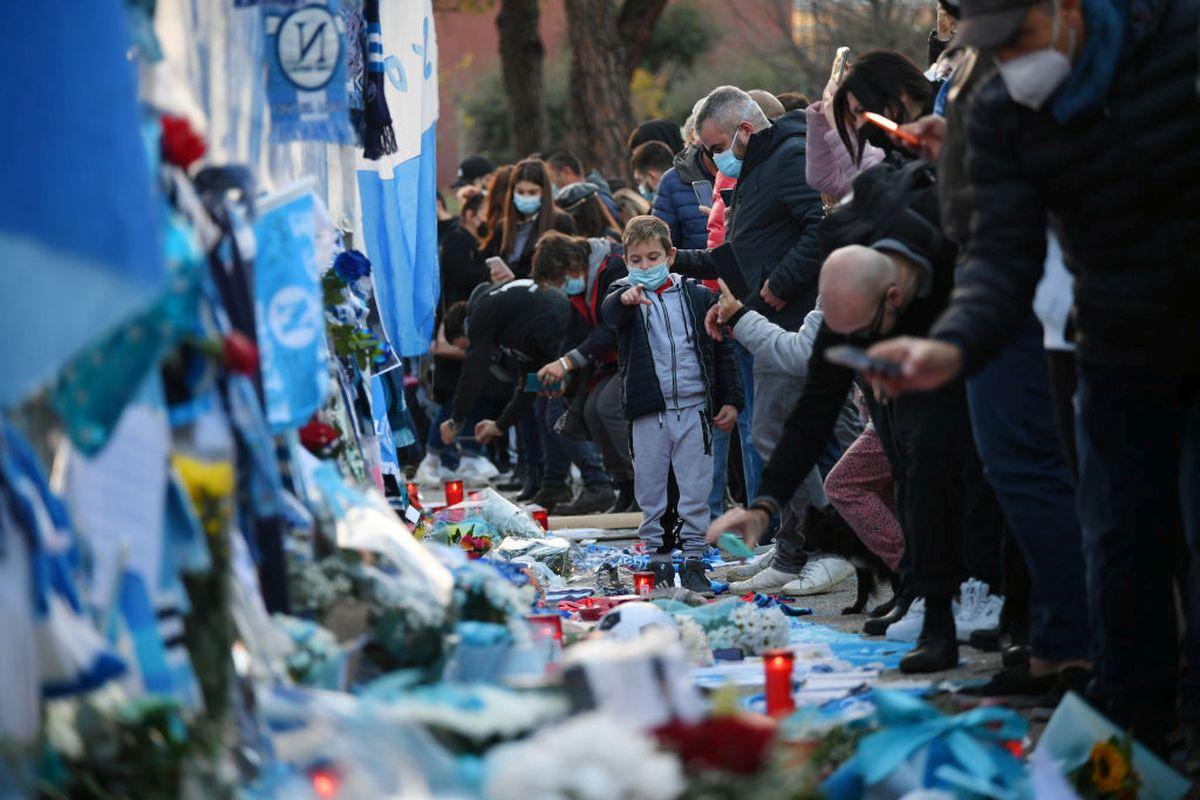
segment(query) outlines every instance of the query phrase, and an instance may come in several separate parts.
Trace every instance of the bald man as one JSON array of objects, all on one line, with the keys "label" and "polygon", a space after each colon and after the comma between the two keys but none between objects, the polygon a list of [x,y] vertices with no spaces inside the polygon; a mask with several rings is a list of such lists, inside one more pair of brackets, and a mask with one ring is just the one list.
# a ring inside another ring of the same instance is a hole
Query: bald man
[{"label": "bald man", "polygon": [[[712,540],[728,529],[740,533],[750,542],[756,542],[771,519],[787,502],[825,449],[843,402],[855,379],[855,371],[827,362],[824,352],[833,345],[846,344],[864,348],[884,337],[928,329],[947,306],[953,282],[955,248],[940,235],[931,175],[888,174],[889,166],[877,178],[911,185],[876,208],[879,197],[854,201],[846,212],[857,239],[870,241],[872,246],[852,245],[834,250],[823,263],[818,282],[824,319],[814,343],[803,393],[786,421],[781,439],[763,473],[760,495],[745,509],[733,509],[714,522],[708,532]],[[893,470],[897,488],[897,506],[906,540],[906,555],[901,567],[907,589],[891,614],[880,624],[897,621],[904,616],[915,595],[924,598],[926,613],[917,648],[901,661],[901,670],[914,674],[953,668],[958,655],[951,599],[963,576],[962,549],[964,507],[963,470],[972,444],[964,388],[960,381],[935,392],[907,395],[886,405],[871,401],[871,412]],[[855,183],[856,198],[873,196]]]}]

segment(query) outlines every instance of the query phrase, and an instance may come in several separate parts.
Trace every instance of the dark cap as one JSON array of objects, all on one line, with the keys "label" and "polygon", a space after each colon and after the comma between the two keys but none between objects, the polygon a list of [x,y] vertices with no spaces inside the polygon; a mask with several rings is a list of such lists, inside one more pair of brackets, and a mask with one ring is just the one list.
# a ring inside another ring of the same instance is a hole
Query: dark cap
[{"label": "dark cap", "polygon": [[960,18],[955,36],[949,47],[973,47],[983,50],[994,50],[1009,41],[1018,31],[1029,9],[1038,5],[1045,0],[959,0]]},{"label": "dark cap", "polygon": [[490,160],[480,155],[472,155],[461,162],[458,172],[458,178],[451,188],[459,188],[479,178],[489,175],[495,171],[495,167]]},{"label": "dark cap", "polygon": [[565,211],[572,211],[589,198],[597,195],[598,189],[594,184],[586,182],[576,182],[563,187],[558,194],[555,200],[556,206]]}]

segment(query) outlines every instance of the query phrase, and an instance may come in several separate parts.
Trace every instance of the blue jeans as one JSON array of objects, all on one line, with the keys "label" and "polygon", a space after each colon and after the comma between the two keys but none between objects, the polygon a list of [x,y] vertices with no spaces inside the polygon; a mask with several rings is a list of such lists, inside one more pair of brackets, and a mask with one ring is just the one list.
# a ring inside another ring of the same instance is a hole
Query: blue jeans
[{"label": "blue jeans", "polygon": [[535,413],[542,422],[542,442],[545,455],[544,486],[566,485],[569,477],[569,464],[574,463],[579,469],[585,486],[609,484],[609,478],[602,465],[602,460],[592,441],[578,441],[556,434],[553,429],[554,423],[566,410],[564,399],[538,397],[535,406]]},{"label": "blue jeans", "polygon": [[[1095,677],[1100,710],[1151,746],[1164,741],[1174,707],[1178,677],[1177,626],[1172,577],[1180,579],[1189,621],[1184,647],[1190,675],[1180,688],[1184,718],[1200,720],[1200,636],[1200,496],[1200,376],[1146,367],[1104,366],[1081,362],[1078,366],[1078,413],[1076,425],[1080,472],[1078,507],[1084,537],[1089,603],[1097,639]],[[1181,566],[1190,550],[1190,568],[1184,575]]]},{"label": "blue jeans", "polygon": [[1031,313],[1005,348],[966,384],[974,435],[987,480],[991,484],[1012,535],[1024,557],[1030,576],[1030,642],[1033,655],[1053,662],[1089,658],[1091,637],[1087,610],[1081,529],[1075,507],[1075,488],[1067,468],[1053,412],[1041,326]]},{"label": "blue jeans", "polygon": [[[743,470],[747,501],[757,497],[764,463],[754,446],[751,434],[754,402],[753,355],[744,347],[734,341],[734,353],[743,385],[744,407],[739,414],[736,430],[740,438]],[[727,480],[727,468],[731,433],[714,429],[712,446],[714,461],[713,485],[708,498],[708,506],[713,520],[724,512],[724,503]]]},{"label": "blue jeans", "polygon": [[429,429],[426,444],[426,451],[439,457],[443,465],[452,472],[458,468],[462,451],[478,455],[483,453],[483,446],[474,439],[474,427],[482,418],[477,409],[471,409],[454,444],[448,446],[442,443],[440,435],[440,425],[450,418],[452,404],[447,403],[440,406]]}]

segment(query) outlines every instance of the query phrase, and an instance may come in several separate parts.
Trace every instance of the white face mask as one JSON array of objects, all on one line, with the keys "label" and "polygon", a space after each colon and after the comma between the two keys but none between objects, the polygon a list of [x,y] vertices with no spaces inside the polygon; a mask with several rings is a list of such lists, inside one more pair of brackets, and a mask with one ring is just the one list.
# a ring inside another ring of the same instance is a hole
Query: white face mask
[{"label": "white face mask", "polygon": [[1040,110],[1066,80],[1072,69],[1071,59],[1075,45],[1075,32],[1072,27],[1068,32],[1068,54],[1063,54],[1053,46],[1058,40],[1061,18],[1059,4],[1055,2],[1055,13],[1051,37],[1051,46],[1025,54],[1000,65],[998,70],[1014,102],[1035,110]]}]

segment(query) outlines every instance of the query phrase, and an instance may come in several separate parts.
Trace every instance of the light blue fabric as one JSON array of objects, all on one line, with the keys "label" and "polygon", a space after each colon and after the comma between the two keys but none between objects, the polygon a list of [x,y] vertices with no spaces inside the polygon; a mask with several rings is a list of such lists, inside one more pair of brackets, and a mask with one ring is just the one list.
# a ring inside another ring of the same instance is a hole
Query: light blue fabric
[{"label": "light blue fabric", "polygon": [[541,196],[539,196],[513,194],[513,201],[516,208],[521,214],[528,215],[532,215],[540,210],[542,203]]},{"label": "light blue fabric", "polygon": [[730,146],[720,153],[713,154],[713,159],[714,163],[720,172],[730,178],[739,178],[742,167],[744,161],[736,157],[733,152],[732,141]]},{"label": "light blue fabric", "polygon": [[78,350],[148,303],[163,284],[163,266],[157,238],[153,185],[141,136],[134,63],[125,58],[130,42],[124,4],[116,0],[96,0],[81,4],[35,3],[8,15],[0,31],[0,48],[5,54],[5,67],[0,72],[0,106],[5,110],[0,131],[0,265],[0,400],[0,407],[9,407],[49,380]]},{"label": "light blue fabric", "polygon": [[662,286],[669,277],[669,267],[666,261],[655,266],[643,269],[633,268],[628,269],[628,279],[633,285],[642,287],[653,291]]},{"label": "light blue fabric", "polygon": [[1060,122],[1066,122],[1101,105],[1114,78],[1123,48],[1127,6],[1114,0],[1083,0],[1083,14],[1086,32],[1083,50],[1075,61],[1071,73],[1052,101],[1050,108],[1052,115]]},{"label": "light blue fabric", "polygon": [[278,434],[302,426],[320,406],[329,390],[328,360],[322,299],[316,277],[317,272],[326,266],[315,264],[314,197],[306,192],[260,215],[253,227],[258,246],[254,272],[256,320],[267,420],[273,432]]},{"label": "light blue fabric", "polygon": [[436,125],[432,124],[422,133],[420,154],[397,165],[389,179],[372,170],[358,170],[358,178],[365,248],[375,270],[379,309],[391,346],[402,356],[419,356],[429,349],[439,290],[435,204],[436,192]]},{"label": "light blue fabric", "polygon": [[567,279],[564,284],[563,291],[568,295],[579,295],[583,293],[586,288],[586,282],[584,278],[580,276],[575,276]]}]

